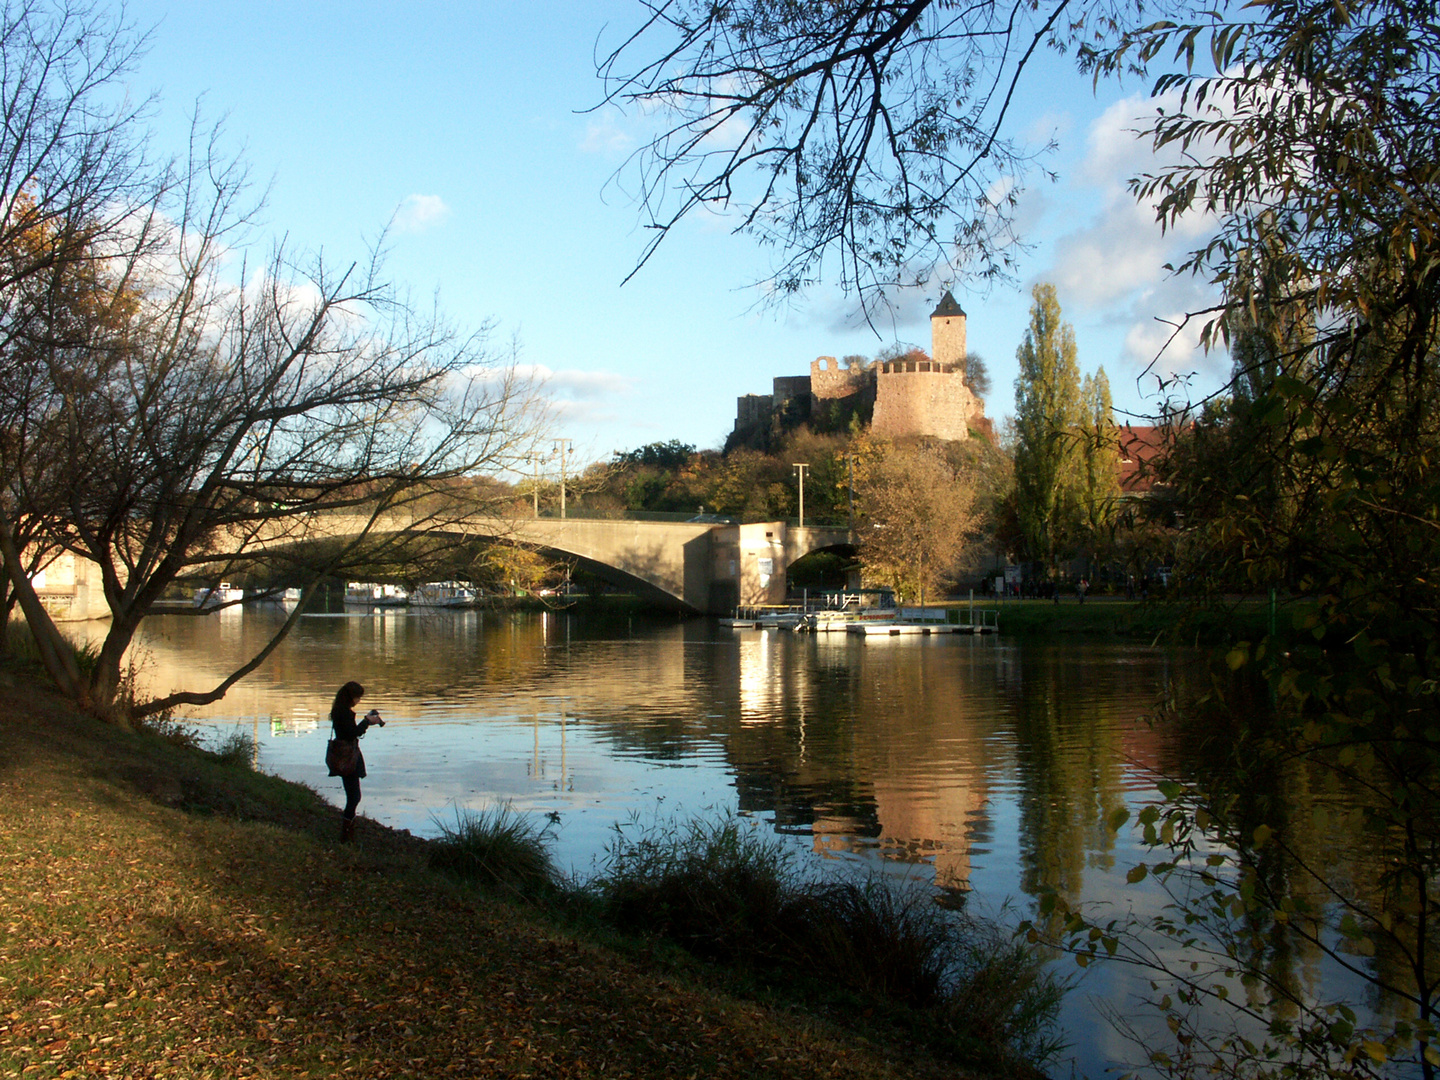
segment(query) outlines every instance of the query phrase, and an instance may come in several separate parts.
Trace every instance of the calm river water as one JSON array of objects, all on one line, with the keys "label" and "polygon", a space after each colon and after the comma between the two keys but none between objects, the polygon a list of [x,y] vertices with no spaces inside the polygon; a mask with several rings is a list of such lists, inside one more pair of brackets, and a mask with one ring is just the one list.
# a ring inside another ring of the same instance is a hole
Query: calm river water
[{"label": "calm river water", "polygon": [[[971,909],[1014,921],[1033,914],[1038,891],[1053,887],[1072,899],[1122,909],[1153,907],[1156,893],[1124,884],[1125,871],[1147,856],[1128,833],[1114,837],[1102,824],[1112,809],[1152,799],[1159,769],[1173,772],[1188,750],[1182,737],[1145,721],[1166,688],[1197,677],[1198,656],[1131,644],[1018,642],[1001,637],[870,638],[731,630],[710,621],[597,621],[557,614],[415,613],[306,616],[276,654],[219,703],[190,713],[218,739],[238,725],[255,736],[261,769],[314,786],[338,804],[342,793],[322,765],[329,703],[339,683],[356,678],[388,721],[363,743],[369,771],[361,813],[390,825],[430,836],[458,810],[508,800],[524,811],[559,814],[556,851],[560,865],[583,877],[589,873],[617,823],[730,810],[786,837],[825,870],[844,874],[876,868],[970,890]],[[156,691],[208,687],[258,649],[282,614],[248,606],[205,617],[159,616],[144,623],[144,679]],[[1071,1048],[1053,1075],[1099,1075],[1139,1053],[1095,1014],[1097,999],[1127,1009],[1130,994],[1147,988],[1119,965],[1095,964],[1082,974],[1061,959],[1066,974],[1077,976],[1062,1019]]]}]

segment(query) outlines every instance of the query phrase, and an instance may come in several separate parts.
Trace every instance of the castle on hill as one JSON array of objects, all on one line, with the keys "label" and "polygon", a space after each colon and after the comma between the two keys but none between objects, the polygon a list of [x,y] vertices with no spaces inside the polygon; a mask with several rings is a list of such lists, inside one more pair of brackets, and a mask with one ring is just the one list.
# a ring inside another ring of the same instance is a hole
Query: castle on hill
[{"label": "castle on hill", "polygon": [[775,377],[772,394],[739,396],[734,438],[771,422],[776,416],[792,418],[859,416],[863,422],[868,417],[871,432],[884,437],[927,436],[948,440],[968,439],[972,429],[989,430],[983,404],[966,383],[966,314],[948,290],[930,317],[932,342],[929,358],[917,351],[909,356],[844,368],[834,357],[822,356],[811,362],[809,375]]}]

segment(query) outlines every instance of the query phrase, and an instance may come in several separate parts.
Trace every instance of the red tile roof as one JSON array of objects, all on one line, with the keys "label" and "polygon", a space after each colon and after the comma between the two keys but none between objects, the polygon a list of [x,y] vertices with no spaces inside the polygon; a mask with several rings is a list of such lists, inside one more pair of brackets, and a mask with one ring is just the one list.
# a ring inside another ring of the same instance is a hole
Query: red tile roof
[{"label": "red tile roof", "polygon": [[1119,469],[1119,484],[1123,494],[1147,494],[1155,484],[1155,467],[1166,450],[1167,438],[1166,429],[1159,426],[1126,425],[1118,429],[1120,454]]}]

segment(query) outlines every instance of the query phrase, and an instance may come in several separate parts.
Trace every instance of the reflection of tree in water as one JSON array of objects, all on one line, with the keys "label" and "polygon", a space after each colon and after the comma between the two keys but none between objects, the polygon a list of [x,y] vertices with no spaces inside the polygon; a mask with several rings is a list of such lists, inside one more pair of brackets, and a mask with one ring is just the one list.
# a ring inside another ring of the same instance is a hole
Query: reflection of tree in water
[{"label": "reflection of tree in water", "polygon": [[[1358,923],[1375,946],[1373,956],[1340,946],[1343,962],[1367,972],[1368,1007],[1379,1017],[1397,1020],[1412,1012],[1398,994],[1377,994],[1381,985],[1410,994],[1416,980],[1403,950],[1414,950],[1414,935],[1404,928],[1416,915],[1391,892],[1380,839],[1366,832],[1361,812],[1371,781],[1362,770],[1335,769],[1339,752],[1302,757],[1276,754],[1266,719],[1270,712],[1263,688],[1232,687],[1228,693],[1230,708],[1178,708],[1171,720],[1180,738],[1171,743],[1160,764],[1166,775],[1205,795],[1207,806],[1224,809],[1223,826],[1215,838],[1254,872],[1256,894],[1264,901],[1232,921],[1215,920],[1209,928],[1220,948],[1246,967],[1266,976],[1248,988],[1247,1004],[1274,1019],[1289,1021],[1299,1018],[1297,1003],[1313,1000],[1336,975],[1335,964],[1315,938],[1335,948],[1340,936],[1318,919],[1302,917],[1295,909],[1319,912],[1332,927],[1346,912],[1384,912],[1394,934],[1379,933],[1362,917]],[[1254,837],[1261,826],[1274,834],[1267,843],[1256,845]],[[1430,956],[1429,968],[1436,971],[1440,955]]]},{"label": "reflection of tree in water", "polygon": [[1021,669],[1010,672],[1007,688],[1015,718],[1017,779],[1021,787],[1019,837],[1022,865],[1021,888],[1030,895],[1053,889],[1073,903],[1080,897],[1086,863],[1108,868],[1113,862],[1113,837],[1104,824],[1109,814],[1123,804],[1124,761],[1150,756],[1146,738],[1133,721],[1148,702],[1138,694],[1152,693],[1135,683],[1153,684],[1154,673],[1146,666],[1144,679],[1136,679],[1136,668],[1116,668],[1116,658],[1100,649],[1085,651],[1037,648],[1026,651]]}]

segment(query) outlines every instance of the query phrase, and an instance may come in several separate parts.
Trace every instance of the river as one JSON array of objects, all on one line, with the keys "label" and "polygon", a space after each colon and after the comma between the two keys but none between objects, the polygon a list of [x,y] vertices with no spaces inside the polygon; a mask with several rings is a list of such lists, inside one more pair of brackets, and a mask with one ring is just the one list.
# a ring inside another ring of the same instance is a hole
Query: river
[{"label": "river", "polygon": [[[733,811],[786,838],[822,872],[842,874],[881,870],[967,891],[970,909],[1014,922],[1034,914],[1036,897],[1046,888],[1099,909],[1151,911],[1162,898],[1154,887],[1126,885],[1126,870],[1148,857],[1129,829],[1113,834],[1104,824],[1112,810],[1153,800],[1160,771],[1184,770],[1187,738],[1149,719],[1161,694],[1200,679],[1199,654],[1126,643],[1016,641],[1000,637],[867,638],[728,629],[706,619],[597,619],[563,613],[405,612],[305,616],[279,650],[219,703],[184,713],[216,740],[238,727],[254,735],[261,769],[314,786],[339,805],[341,787],[323,769],[329,703],[340,682],[356,678],[388,722],[364,740],[368,771],[360,812],[391,826],[430,836],[459,810],[507,801],[527,812],[558,815],[554,850],[561,867],[582,878],[592,872],[617,824]],[[138,644],[141,682],[154,691],[207,688],[259,648],[284,613],[249,605],[205,617],[159,616],[146,620]],[[1065,957],[1056,966],[1074,981],[1061,1019],[1070,1048],[1052,1074],[1098,1077],[1141,1053],[1095,1014],[1098,1000],[1132,1015],[1146,982],[1119,964],[1095,964],[1083,972]]]}]

